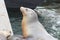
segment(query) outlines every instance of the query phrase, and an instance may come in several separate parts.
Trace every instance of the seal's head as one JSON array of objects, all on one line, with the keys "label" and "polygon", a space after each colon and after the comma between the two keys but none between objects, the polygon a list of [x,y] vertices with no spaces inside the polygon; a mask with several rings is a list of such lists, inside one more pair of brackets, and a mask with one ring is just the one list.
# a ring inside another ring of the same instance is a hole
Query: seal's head
[{"label": "seal's head", "polygon": [[37,13],[33,10],[29,8],[23,7],[20,8],[20,9],[24,17],[25,16],[27,19],[32,20],[30,19],[34,20],[37,20],[38,16],[37,18]]}]

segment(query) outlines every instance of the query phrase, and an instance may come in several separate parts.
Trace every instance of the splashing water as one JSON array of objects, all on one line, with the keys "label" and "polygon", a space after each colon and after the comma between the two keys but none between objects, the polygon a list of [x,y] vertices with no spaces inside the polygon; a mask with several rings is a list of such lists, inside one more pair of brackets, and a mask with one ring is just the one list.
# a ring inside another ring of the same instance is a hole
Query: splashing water
[{"label": "splashing water", "polygon": [[60,17],[59,13],[56,12],[56,9],[41,9],[45,7],[38,7],[35,9],[39,14],[39,20],[43,25],[46,29],[49,34],[56,38],[60,40]]}]

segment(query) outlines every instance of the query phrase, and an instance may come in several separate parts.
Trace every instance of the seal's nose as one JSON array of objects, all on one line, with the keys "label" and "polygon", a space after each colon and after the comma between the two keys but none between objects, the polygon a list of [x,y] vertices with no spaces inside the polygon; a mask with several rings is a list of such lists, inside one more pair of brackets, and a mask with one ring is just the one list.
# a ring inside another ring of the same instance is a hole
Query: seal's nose
[{"label": "seal's nose", "polygon": [[23,8],[25,7],[21,7],[19,8]]},{"label": "seal's nose", "polygon": [[20,7],[21,9],[25,7]]},{"label": "seal's nose", "polygon": [[20,11],[21,11],[23,15],[26,15],[26,8],[24,7],[20,7]]},{"label": "seal's nose", "polygon": [[21,11],[25,10],[25,7],[20,7],[20,9]]}]

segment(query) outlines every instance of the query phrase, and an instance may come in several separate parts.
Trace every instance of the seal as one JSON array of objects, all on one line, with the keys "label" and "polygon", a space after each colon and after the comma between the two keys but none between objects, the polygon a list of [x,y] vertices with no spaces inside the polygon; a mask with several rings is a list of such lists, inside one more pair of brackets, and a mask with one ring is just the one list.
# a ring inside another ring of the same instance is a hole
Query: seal
[{"label": "seal", "polygon": [[22,13],[23,17],[22,22],[22,27],[23,35],[25,38],[29,36],[31,36],[35,38],[37,40],[58,40],[56,39],[49,34],[45,29],[43,25],[39,22],[37,13],[33,10],[29,8],[23,7],[20,8],[20,9]]}]

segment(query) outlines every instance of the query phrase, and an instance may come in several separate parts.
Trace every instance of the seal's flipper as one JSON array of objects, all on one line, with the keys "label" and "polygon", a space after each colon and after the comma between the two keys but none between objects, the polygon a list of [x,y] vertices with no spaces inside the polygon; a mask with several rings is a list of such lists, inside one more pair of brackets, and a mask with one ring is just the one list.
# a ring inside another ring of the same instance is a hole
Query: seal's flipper
[{"label": "seal's flipper", "polygon": [[0,0],[0,35],[2,32],[5,36],[12,35],[13,35],[13,32],[11,26],[8,15],[5,4],[4,0]]}]

